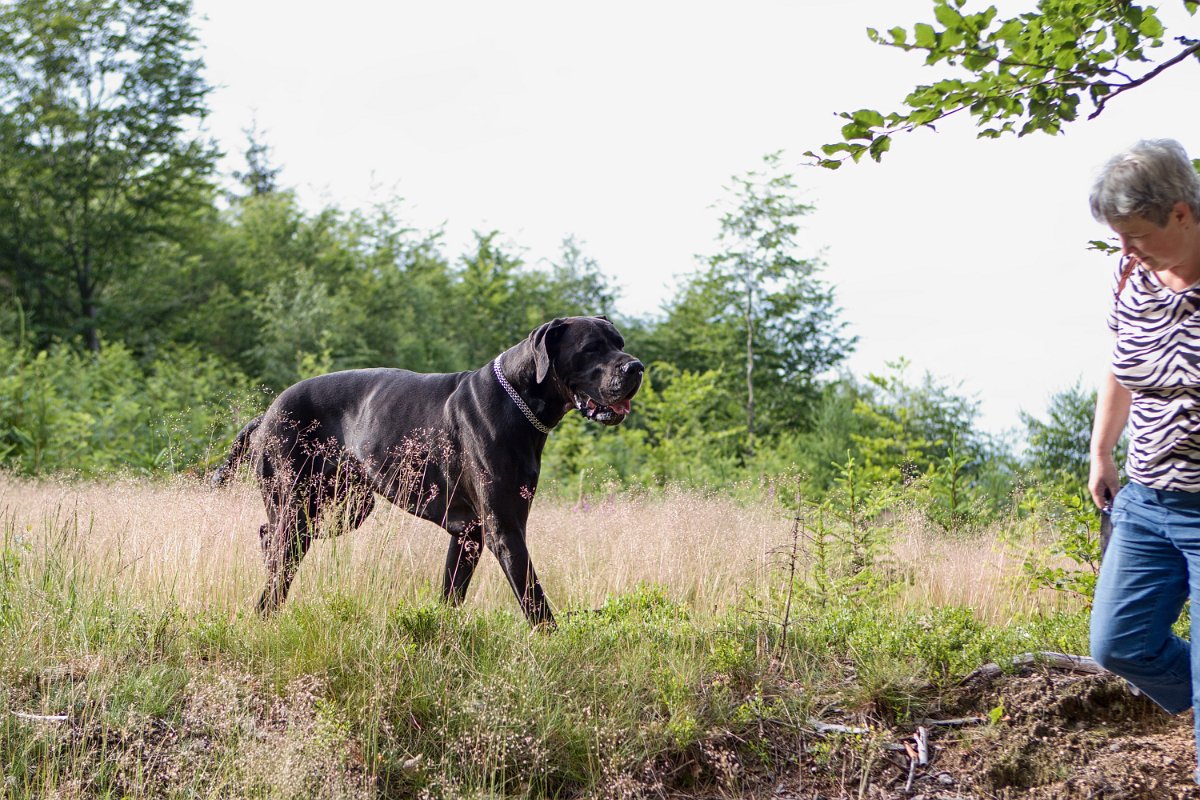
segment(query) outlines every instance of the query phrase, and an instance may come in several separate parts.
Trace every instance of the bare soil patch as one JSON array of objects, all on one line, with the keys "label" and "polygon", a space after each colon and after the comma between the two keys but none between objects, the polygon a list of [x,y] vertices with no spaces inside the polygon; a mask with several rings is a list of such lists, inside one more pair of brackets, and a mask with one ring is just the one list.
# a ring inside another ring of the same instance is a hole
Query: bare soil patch
[{"label": "bare soil patch", "polygon": [[[938,718],[999,717],[996,722],[952,728],[930,727],[930,764],[912,770],[908,752],[886,747],[913,743],[914,725],[884,726],[882,752],[874,758],[846,751],[832,758],[811,747],[802,759],[800,769],[782,777],[763,797],[826,800],[858,798],[929,800],[1076,800],[1158,800],[1200,798],[1193,776],[1195,764],[1191,713],[1171,717],[1143,696],[1133,694],[1123,680],[1111,675],[1083,676],[1033,668],[1020,674],[975,680],[946,696]],[[866,774],[852,767],[869,762]]]}]

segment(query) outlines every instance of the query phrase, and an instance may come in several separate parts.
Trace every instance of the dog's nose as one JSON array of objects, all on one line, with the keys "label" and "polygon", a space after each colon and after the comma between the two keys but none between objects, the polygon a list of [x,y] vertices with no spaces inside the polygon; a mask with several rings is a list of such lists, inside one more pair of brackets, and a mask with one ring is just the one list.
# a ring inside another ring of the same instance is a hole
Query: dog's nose
[{"label": "dog's nose", "polygon": [[622,374],[637,373],[639,374],[644,372],[645,368],[644,364],[635,359],[629,362],[628,362],[621,367]]}]

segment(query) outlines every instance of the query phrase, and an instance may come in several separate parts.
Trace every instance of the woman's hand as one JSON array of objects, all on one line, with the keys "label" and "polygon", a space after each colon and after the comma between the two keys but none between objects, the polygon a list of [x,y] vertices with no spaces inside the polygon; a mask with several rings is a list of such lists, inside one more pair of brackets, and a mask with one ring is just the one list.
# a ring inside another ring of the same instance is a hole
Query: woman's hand
[{"label": "woman's hand", "polygon": [[1088,486],[1091,496],[1097,507],[1102,509],[1110,505],[1120,487],[1118,472],[1114,457],[1110,454],[1105,456],[1093,456],[1090,464]]},{"label": "woman's hand", "polygon": [[1113,451],[1127,421],[1132,398],[1131,392],[1117,382],[1112,373],[1107,372],[1098,390],[1097,406],[1091,440],[1088,489],[1097,507],[1102,508],[1110,504],[1120,487],[1119,479]]}]

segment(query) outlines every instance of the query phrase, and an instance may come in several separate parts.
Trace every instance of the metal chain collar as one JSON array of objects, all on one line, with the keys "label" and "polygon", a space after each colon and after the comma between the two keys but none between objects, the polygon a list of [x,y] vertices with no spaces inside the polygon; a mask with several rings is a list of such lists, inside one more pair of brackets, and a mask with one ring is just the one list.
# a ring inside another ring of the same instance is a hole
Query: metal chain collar
[{"label": "metal chain collar", "polygon": [[535,429],[544,434],[550,434],[551,429],[545,425],[537,418],[529,407],[507,380],[502,372],[499,355],[492,363],[493,371],[500,385],[510,397]]}]

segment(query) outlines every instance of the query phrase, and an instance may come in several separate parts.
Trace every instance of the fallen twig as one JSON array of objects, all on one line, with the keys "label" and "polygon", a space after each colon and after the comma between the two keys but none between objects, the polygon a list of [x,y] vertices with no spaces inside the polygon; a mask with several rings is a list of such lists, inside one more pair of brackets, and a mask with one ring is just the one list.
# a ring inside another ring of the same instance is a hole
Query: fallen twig
[{"label": "fallen twig", "polygon": [[[1092,674],[1102,674],[1107,671],[1090,657],[1070,655],[1053,652],[1044,651],[1021,654],[1012,658],[1010,664],[1015,667],[1041,666],[1064,671]],[[965,683],[980,677],[993,678],[1003,674],[1004,669],[996,663],[989,663],[978,668],[964,678],[962,682]]]},{"label": "fallen twig", "polygon": [[818,734],[864,735],[869,733],[869,728],[854,727],[836,724],[823,723],[815,719],[810,719],[809,724]]},{"label": "fallen twig", "polygon": [[932,727],[962,727],[986,723],[988,719],[983,717],[967,717],[965,718],[960,718],[941,720],[927,718],[923,718],[917,721],[918,725],[922,725]]},{"label": "fallen twig", "polygon": [[41,715],[15,711],[12,713],[15,717],[29,721],[44,722],[63,722],[68,721],[69,715]]},{"label": "fallen twig", "polygon": [[927,766],[929,761],[928,729],[923,726],[918,726],[917,730],[914,736],[917,745],[918,759],[919,766]]}]

